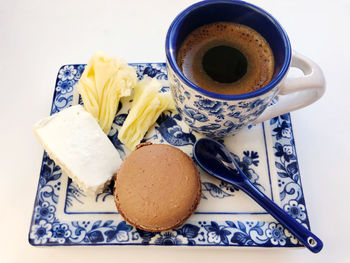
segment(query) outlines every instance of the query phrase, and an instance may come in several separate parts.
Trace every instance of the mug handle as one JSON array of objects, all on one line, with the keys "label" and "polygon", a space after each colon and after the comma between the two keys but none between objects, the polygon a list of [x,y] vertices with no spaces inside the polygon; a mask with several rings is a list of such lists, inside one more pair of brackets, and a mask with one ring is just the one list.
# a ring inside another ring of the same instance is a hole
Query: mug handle
[{"label": "mug handle", "polygon": [[291,66],[299,69],[305,74],[302,76],[293,78],[287,76],[282,85],[276,97],[277,101],[275,104],[268,106],[265,110],[252,124],[256,124],[270,119],[277,116],[302,108],[315,102],[325,93],[325,79],[321,68],[314,62],[310,59],[294,51],[293,52]]}]

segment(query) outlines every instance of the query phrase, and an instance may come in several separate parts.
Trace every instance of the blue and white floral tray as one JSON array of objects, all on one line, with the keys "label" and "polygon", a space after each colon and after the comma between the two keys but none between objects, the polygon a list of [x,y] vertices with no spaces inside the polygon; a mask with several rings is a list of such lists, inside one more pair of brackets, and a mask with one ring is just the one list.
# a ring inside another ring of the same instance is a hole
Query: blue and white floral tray
[{"label": "blue and white floral tray", "polygon": [[[181,226],[173,230],[155,233],[140,230],[128,225],[117,212],[113,199],[111,188],[96,196],[87,196],[74,184],[48,156],[44,153],[28,241],[33,245],[50,246],[65,245],[136,245],[197,246],[236,246],[259,247],[298,247],[302,246],[293,236],[245,194],[231,185],[211,177],[201,170],[202,188],[202,199],[196,212]],[[292,216],[309,228],[309,223],[302,188],[291,124],[290,115],[286,114],[259,125],[248,127],[236,136],[224,138],[223,142],[232,152],[241,167],[255,185]],[[191,156],[193,146],[200,135],[193,133],[177,114],[161,116],[147,134],[145,140],[157,143],[167,143],[180,148]],[[58,73],[51,112],[53,114],[73,104],[82,102],[73,90],[86,65],[66,65],[61,68]],[[163,84],[165,90],[169,90],[165,63],[143,64],[132,64],[137,70],[138,77],[141,78],[145,75],[159,79]],[[122,101],[109,136],[123,158],[129,153],[117,139],[118,131],[126,117],[130,102]],[[211,105],[200,102],[210,110]]]}]

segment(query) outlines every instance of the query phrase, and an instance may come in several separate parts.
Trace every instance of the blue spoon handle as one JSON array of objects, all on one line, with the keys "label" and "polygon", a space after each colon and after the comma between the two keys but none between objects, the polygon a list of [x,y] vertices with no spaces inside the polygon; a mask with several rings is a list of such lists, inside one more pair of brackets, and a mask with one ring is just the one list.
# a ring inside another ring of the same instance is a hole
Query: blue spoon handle
[{"label": "blue spoon handle", "polygon": [[323,245],[322,241],[315,235],[289,215],[282,209],[272,201],[263,193],[259,190],[246,178],[244,181],[238,184],[236,182],[232,182],[240,188],[258,203],[262,207],[278,221],[286,228],[302,243],[312,252],[317,253],[322,249]]}]

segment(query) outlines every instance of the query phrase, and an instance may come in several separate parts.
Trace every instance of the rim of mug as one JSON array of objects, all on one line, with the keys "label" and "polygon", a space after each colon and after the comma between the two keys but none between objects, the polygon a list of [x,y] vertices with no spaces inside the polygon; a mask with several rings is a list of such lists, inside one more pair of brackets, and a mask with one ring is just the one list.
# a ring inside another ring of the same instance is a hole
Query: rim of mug
[{"label": "rim of mug", "polygon": [[[291,61],[292,51],[288,35],[279,23],[273,16],[263,9],[255,5],[239,0],[206,0],[194,4],[185,9],[175,17],[168,30],[166,37],[165,52],[166,50],[166,58],[172,69],[186,85],[199,92],[209,97],[224,100],[236,100],[253,98],[263,94],[274,88],[284,77],[288,71]],[[192,11],[197,8],[210,4],[215,4],[218,3],[234,3],[240,5],[248,6],[258,12],[266,16],[271,20],[283,37],[285,45],[285,59],[282,67],[278,73],[268,84],[261,88],[252,92],[246,93],[245,94],[229,95],[214,93],[201,88],[187,79],[178,66],[176,60],[176,56],[173,41],[174,43],[174,34],[178,29],[179,23]]]}]

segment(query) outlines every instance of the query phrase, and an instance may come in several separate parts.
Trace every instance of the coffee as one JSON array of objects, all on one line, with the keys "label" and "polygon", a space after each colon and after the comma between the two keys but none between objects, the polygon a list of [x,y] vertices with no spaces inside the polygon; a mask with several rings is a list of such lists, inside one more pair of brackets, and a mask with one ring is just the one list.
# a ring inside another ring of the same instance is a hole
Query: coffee
[{"label": "coffee", "polygon": [[177,54],[177,63],[180,69],[189,80],[203,89],[216,93],[229,95],[244,94],[260,89],[271,81],[274,71],[274,58],[273,53],[267,41],[257,32],[251,28],[240,24],[225,22],[218,22],[199,27],[189,34],[182,43]]}]

